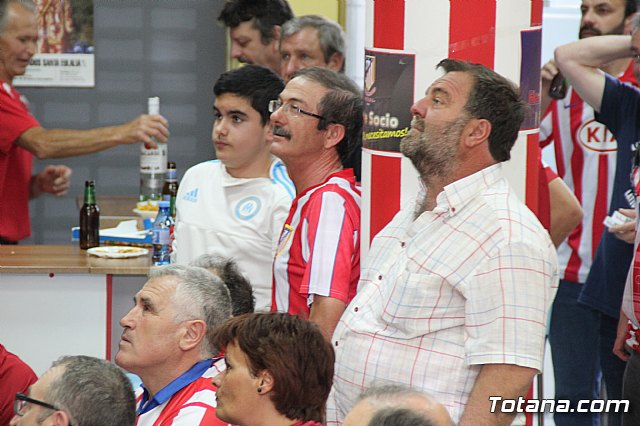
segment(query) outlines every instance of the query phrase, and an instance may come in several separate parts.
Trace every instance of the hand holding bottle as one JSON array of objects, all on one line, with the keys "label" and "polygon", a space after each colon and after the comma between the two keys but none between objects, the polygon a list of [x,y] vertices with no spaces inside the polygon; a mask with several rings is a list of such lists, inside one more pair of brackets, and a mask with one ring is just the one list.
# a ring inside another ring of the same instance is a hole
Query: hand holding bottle
[{"label": "hand holding bottle", "polygon": [[560,72],[556,65],[555,66],[555,61],[552,59],[545,63],[541,69],[541,78],[544,89],[545,82],[547,85],[549,85],[555,76]]},{"label": "hand holding bottle", "polygon": [[545,64],[541,69],[541,102],[540,106],[542,115],[545,112],[552,99],[560,99],[565,97],[567,88],[565,81],[555,63],[553,59]]},{"label": "hand holding bottle", "polygon": [[122,138],[127,143],[137,143],[142,142],[146,148],[157,148],[157,142],[167,143],[170,134],[168,121],[162,115],[150,115],[146,114],[139,116],[133,120],[121,126]]},{"label": "hand holding bottle", "polygon": [[[155,139],[152,135],[150,141],[155,146],[148,149],[148,145],[145,141],[145,146],[141,146],[140,151],[140,186],[139,201],[144,201],[149,200],[156,201],[162,199],[162,190],[164,183],[168,155],[167,148],[166,139]],[[149,115],[145,117],[157,118],[160,117],[160,101],[158,97],[150,97],[148,100],[148,109]]]}]

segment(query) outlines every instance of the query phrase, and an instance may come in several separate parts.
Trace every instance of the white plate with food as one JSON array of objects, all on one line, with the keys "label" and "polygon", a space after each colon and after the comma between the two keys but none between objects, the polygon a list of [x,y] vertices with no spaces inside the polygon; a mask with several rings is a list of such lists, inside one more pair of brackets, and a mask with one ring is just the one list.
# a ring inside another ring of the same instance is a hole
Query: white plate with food
[{"label": "white plate with food", "polygon": [[104,258],[129,258],[141,256],[148,254],[148,249],[136,247],[118,246],[102,246],[88,249],[87,252],[92,255]]},{"label": "white plate with food", "polygon": [[158,210],[141,210],[136,208],[136,209],[131,210],[138,215],[143,218],[155,219],[158,213]]}]

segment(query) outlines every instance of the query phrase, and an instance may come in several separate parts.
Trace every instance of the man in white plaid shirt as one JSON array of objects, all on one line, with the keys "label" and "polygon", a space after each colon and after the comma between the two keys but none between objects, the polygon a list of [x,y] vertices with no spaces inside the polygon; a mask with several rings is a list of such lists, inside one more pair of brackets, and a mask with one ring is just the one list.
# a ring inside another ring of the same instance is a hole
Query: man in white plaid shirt
[{"label": "man in white plaid shirt", "polygon": [[358,292],[339,322],[332,339],[336,353],[336,373],[333,390],[328,403],[328,424],[340,423],[360,392],[373,384],[396,383],[405,384],[428,393],[445,406],[457,425],[510,425],[516,413],[491,412],[490,395],[512,400],[526,394],[535,375],[542,369],[546,320],[558,283],[557,261],[554,247],[548,235],[532,212],[518,199],[503,176],[501,162],[508,160],[524,115],[524,107],[515,85],[486,67],[445,58],[438,66],[446,73],[429,87],[425,98],[412,105],[412,129],[401,145],[401,151],[416,165],[425,189],[412,208],[401,211],[376,237],[362,269]]}]

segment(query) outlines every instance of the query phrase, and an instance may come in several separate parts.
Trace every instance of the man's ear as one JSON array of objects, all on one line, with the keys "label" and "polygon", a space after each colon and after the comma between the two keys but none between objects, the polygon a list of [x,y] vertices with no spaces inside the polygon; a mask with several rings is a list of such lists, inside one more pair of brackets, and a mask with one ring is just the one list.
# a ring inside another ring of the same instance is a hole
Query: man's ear
[{"label": "man's ear", "polygon": [[206,323],[202,320],[192,320],[188,321],[185,321],[183,328],[182,335],[179,344],[179,346],[182,350],[187,351],[192,349],[200,345],[205,336],[206,332]]},{"label": "man's ear", "polygon": [[327,149],[331,148],[335,146],[342,141],[345,135],[345,129],[344,125],[335,123],[330,123],[327,127],[324,131],[325,131],[325,140],[324,147]]},{"label": "man's ear", "polygon": [[627,35],[631,35],[633,31],[633,23],[634,17],[639,13],[637,12],[632,14],[631,14],[624,19],[624,21],[623,34]]},{"label": "man's ear", "polygon": [[65,411],[61,410],[57,410],[47,419],[52,423],[49,423],[53,426],[67,426],[70,424],[70,420],[68,415]]},{"label": "man's ear", "polygon": [[279,51],[280,40],[282,29],[280,25],[274,25],[271,31],[272,37],[276,42],[276,46]]},{"label": "man's ear", "polygon": [[272,391],[274,386],[275,381],[273,375],[267,370],[263,370],[258,373],[259,385],[262,394],[266,394]]},{"label": "man's ear", "polygon": [[484,119],[472,118],[465,126],[462,133],[464,145],[468,148],[473,148],[487,141],[491,132],[491,124],[488,120]]},{"label": "man's ear", "polygon": [[327,64],[327,68],[328,68],[334,71],[339,72],[343,69],[344,62],[344,58],[343,55],[337,52],[334,52],[331,56]]}]

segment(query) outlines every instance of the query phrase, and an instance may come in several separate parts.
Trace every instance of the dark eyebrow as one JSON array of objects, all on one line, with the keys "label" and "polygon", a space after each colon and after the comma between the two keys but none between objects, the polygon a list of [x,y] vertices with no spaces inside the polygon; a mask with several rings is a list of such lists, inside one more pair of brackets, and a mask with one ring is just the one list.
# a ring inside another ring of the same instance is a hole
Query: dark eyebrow
[{"label": "dark eyebrow", "polygon": [[441,87],[435,87],[431,89],[430,90],[434,96],[437,95],[439,95],[445,98],[445,99],[449,99],[450,95],[448,91],[447,91]]},{"label": "dark eyebrow", "polygon": [[[248,117],[248,114],[245,112],[241,110],[231,110],[227,112],[227,115],[233,115],[231,114],[239,115],[243,117]],[[214,105],[213,109],[214,113],[218,114],[223,115],[221,111]]]},{"label": "dark eyebrow", "polygon": [[140,296],[139,301],[140,304],[146,307],[150,311],[154,312],[156,311],[155,306],[151,298],[150,298],[146,296]]},{"label": "dark eyebrow", "polygon": [[444,96],[449,96],[449,92],[448,92],[441,87],[434,87],[433,89],[433,93]]},{"label": "dark eyebrow", "polygon": [[292,102],[301,104],[305,106],[309,106],[308,105],[305,101],[298,98],[293,97],[288,100],[285,102],[283,100],[281,96],[278,97],[278,98],[282,103],[290,103]]},{"label": "dark eyebrow", "polygon": [[233,114],[237,115],[241,115],[241,116],[245,117],[249,116],[244,111],[240,110],[231,110],[227,113],[230,115]]}]

